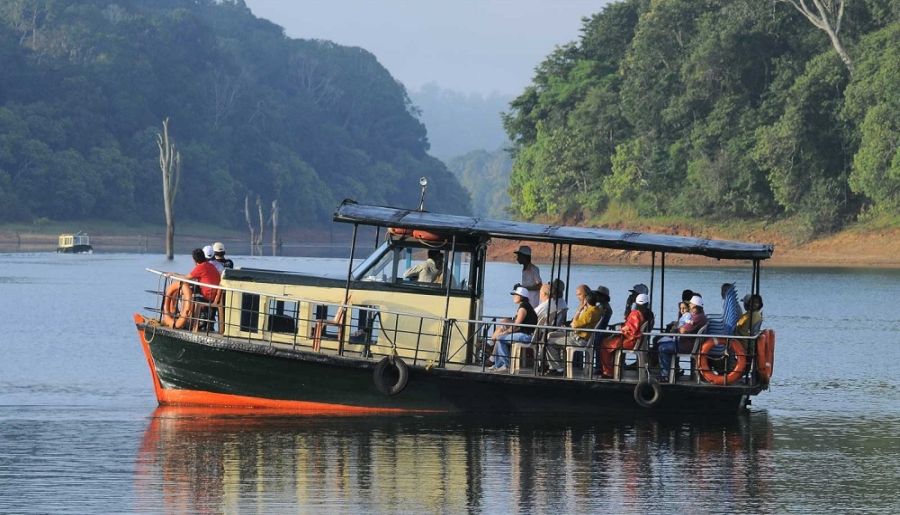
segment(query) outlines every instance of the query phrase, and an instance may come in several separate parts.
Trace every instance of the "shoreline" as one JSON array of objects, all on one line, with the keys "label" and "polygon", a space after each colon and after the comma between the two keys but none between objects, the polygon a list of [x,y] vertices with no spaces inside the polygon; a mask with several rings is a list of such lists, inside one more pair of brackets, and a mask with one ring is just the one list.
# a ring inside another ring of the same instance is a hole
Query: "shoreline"
[{"label": "shoreline", "polygon": [[[900,269],[900,228],[869,231],[851,229],[802,244],[793,244],[775,233],[768,233],[763,236],[776,246],[773,257],[764,262],[766,267],[791,268],[859,268]],[[280,256],[346,257],[350,239],[344,237],[343,231],[305,230],[284,233]],[[164,239],[161,232],[148,231],[129,233],[99,231],[95,234],[89,232],[95,252],[164,253]],[[11,253],[24,252],[56,252],[58,235],[37,231],[17,231],[0,228],[0,252]],[[650,266],[651,253],[573,246],[572,263]],[[215,238],[187,231],[176,237],[175,246],[177,254],[186,253],[200,242],[213,239],[224,242],[231,255],[250,254],[246,236],[240,237],[233,231],[221,231],[222,237]],[[742,262],[670,253],[666,255],[666,266],[707,267],[728,266]],[[514,240],[494,240],[487,251],[490,260],[514,262],[513,252],[521,242]],[[552,244],[532,244],[535,262],[550,262]],[[272,255],[270,244],[263,244],[264,255]],[[749,241],[763,241],[758,234],[745,237]],[[714,235],[690,235],[715,238]]]}]

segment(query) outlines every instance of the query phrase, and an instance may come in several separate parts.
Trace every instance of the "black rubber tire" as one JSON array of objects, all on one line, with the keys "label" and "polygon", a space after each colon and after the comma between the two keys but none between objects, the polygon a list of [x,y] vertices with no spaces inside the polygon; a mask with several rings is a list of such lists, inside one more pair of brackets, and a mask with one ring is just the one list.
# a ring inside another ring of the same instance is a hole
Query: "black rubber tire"
[{"label": "black rubber tire", "polygon": [[408,367],[401,358],[388,356],[379,361],[374,370],[373,377],[376,388],[382,393],[389,396],[393,396],[399,394],[407,386],[409,374]]},{"label": "black rubber tire", "polygon": [[[659,383],[654,380],[647,380],[639,382],[635,387],[634,392],[634,399],[639,406],[646,408],[651,408],[658,404],[662,396],[662,392]],[[646,395],[648,387],[652,395],[648,396]]]}]

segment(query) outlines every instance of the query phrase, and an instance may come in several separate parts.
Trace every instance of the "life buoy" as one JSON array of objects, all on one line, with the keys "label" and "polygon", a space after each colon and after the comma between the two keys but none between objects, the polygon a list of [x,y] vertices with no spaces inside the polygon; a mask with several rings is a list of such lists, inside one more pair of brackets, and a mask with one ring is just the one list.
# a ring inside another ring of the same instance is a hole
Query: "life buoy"
[{"label": "life buoy", "polygon": [[639,382],[635,387],[633,396],[638,405],[645,408],[650,408],[654,406],[660,401],[662,393],[659,383],[653,380],[644,380]]},{"label": "life buoy", "polygon": [[403,228],[392,227],[387,230],[390,234],[398,236],[408,236],[413,234],[413,229]]},{"label": "life buoy", "polygon": [[767,386],[771,378],[774,370],[774,358],[775,336],[774,330],[768,329],[761,333],[757,339],[756,348],[757,370],[760,382]]},{"label": "life buoy", "polygon": [[[188,299],[181,299],[182,283],[177,281],[169,285],[166,290],[164,300],[162,322],[167,327],[180,329],[184,327],[190,318],[192,311],[192,302]],[[181,309],[179,312],[179,300],[182,300],[181,305]]]},{"label": "life buoy", "polygon": [[412,231],[412,236],[417,239],[427,241],[442,241],[446,240],[446,237],[442,235],[423,230],[416,229]]},{"label": "life buoy", "polygon": [[391,396],[399,394],[407,385],[409,372],[406,364],[401,358],[393,356],[387,356],[380,361],[375,367],[373,375],[376,388],[383,394]]},{"label": "life buoy", "polygon": [[719,385],[732,384],[737,382],[743,374],[745,370],[747,362],[747,357],[742,344],[736,340],[729,340],[725,343],[726,349],[723,356],[727,360],[730,356],[736,360],[732,370],[720,375],[710,367],[709,360],[709,354],[719,343],[717,339],[711,338],[705,341],[700,347],[698,361],[698,368],[703,379],[710,383]]}]

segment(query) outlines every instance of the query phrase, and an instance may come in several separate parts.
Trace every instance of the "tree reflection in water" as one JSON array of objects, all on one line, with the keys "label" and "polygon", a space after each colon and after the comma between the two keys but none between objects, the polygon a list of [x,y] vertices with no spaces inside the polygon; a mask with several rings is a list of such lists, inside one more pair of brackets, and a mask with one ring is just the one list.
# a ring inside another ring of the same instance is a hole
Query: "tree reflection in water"
[{"label": "tree reflection in water", "polygon": [[460,417],[368,417],[346,418],[322,416],[286,417],[278,413],[204,408],[157,408],[142,441],[135,478],[138,509],[202,512],[266,510],[295,506],[339,512],[382,511],[451,512],[474,511],[669,511],[772,511],[774,470],[771,461],[772,429],[765,412],[718,421],[637,419],[610,421],[559,419]]}]

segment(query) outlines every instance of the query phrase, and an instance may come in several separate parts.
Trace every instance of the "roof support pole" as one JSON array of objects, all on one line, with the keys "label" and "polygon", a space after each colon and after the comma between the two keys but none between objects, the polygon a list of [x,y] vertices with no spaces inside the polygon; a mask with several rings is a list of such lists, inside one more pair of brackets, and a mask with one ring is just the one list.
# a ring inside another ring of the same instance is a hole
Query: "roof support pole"
[{"label": "roof support pole", "polygon": [[[354,254],[357,237],[358,228],[358,224],[354,223],[353,228],[347,276],[345,287],[345,294],[342,304],[348,304],[349,300],[349,294],[352,276]],[[339,341],[338,351],[339,355],[343,356],[344,345],[343,338],[344,330],[338,331]],[[349,320],[349,316],[345,315],[345,320]],[[345,309],[349,311],[350,307],[348,305]]]},{"label": "roof support pole", "polygon": [[660,282],[660,305],[659,303],[660,309],[659,315],[657,318],[659,321],[659,330],[662,331],[664,330],[663,324],[665,319],[664,316],[665,283],[665,263],[666,253],[662,251],[661,256],[661,262],[660,271],[661,275]]}]

